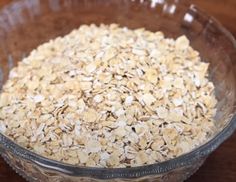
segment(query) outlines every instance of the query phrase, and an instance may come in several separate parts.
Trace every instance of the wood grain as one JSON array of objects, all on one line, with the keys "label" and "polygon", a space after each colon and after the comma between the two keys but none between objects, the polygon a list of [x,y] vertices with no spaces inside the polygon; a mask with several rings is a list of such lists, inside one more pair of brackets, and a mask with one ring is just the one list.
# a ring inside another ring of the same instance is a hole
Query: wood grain
[{"label": "wood grain", "polygon": [[[220,146],[207,160],[204,165],[200,168],[198,172],[191,177],[191,178],[186,181],[190,182],[200,182],[198,181],[205,182],[211,181],[218,182],[236,182],[236,132],[232,137]],[[188,0],[195,4],[217,19],[236,36],[236,0]],[[19,176],[0,158],[0,181],[3,182],[25,182],[25,180]],[[0,8],[1,8],[13,0],[0,0]]]}]

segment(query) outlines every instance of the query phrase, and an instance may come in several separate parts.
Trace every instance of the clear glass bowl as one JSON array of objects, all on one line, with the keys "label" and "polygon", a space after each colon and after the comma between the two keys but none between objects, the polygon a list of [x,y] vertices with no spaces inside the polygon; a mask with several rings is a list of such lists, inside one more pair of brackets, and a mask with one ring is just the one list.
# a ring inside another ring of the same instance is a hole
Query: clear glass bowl
[{"label": "clear glass bowl", "polygon": [[180,35],[184,34],[191,40],[191,44],[195,49],[199,51],[203,60],[210,63],[210,78],[214,83],[216,87],[216,93],[218,100],[216,120],[218,131],[208,142],[191,152],[171,160],[156,164],[132,168],[109,169],[105,168],[100,168],[80,167],[66,164],[51,160],[38,155],[21,147],[0,133],[0,148],[1,154],[8,164],[29,181],[88,181],[95,182],[104,180],[111,181],[132,181],[136,182],[143,181],[182,181],[186,179],[200,167],[209,154],[213,151],[225,140],[233,133],[236,127],[235,106],[235,79],[236,43],[232,35],[215,20],[207,15],[196,7],[180,0],[158,0],[152,1],[146,0],[142,1],[138,0],[134,1],[130,0],[27,0],[16,0],[4,7],[0,12],[0,86],[6,81],[10,69],[33,49],[40,44],[58,36],[68,34],[73,28],[78,28],[81,24],[100,23],[110,24],[115,23],[132,28],[144,27],[149,30],[154,31],[160,30],[164,32],[166,36],[175,38]]}]

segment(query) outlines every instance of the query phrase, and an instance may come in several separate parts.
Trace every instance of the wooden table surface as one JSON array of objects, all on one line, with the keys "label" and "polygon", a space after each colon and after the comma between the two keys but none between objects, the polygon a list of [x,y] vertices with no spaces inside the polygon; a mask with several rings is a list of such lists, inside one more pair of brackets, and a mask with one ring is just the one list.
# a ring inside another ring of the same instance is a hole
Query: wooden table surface
[{"label": "wooden table surface", "polygon": [[[211,181],[218,182],[236,182],[236,133],[218,148],[207,160],[204,165],[200,168],[198,172],[194,174],[191,178],[186,181],[190,182],[200,182],[198,181],[205,182]],[[211,15],[215,17],[227,28],[233,33],[236,38],[236,0],[189,0],[203,9]],[[17,175],[0,157],[0,182],[25,182],[25,180]],[[13,0],[0,0],[0,8],[1,8],[8,3]]]}]

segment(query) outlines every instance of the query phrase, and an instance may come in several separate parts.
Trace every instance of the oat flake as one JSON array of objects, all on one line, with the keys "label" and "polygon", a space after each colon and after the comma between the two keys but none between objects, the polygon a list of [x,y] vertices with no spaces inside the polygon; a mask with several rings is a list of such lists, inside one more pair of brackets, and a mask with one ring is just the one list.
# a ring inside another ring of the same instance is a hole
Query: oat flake
[{"label": "oat flake", "polygon": [[[183,35],[176,39],[165,38],[163,32],[151,32],[142,28],[134,30],[114,24],[97,26],[93,24],[82,26],[63,37],[59,37],[41,45],[32,52],[10,72],[9,79],[3,87],[0,97],[0,131],[20,145],[45,157],[79,166],[114,167],[131,167],[156,163],[176,157],[188,152],[208,140],[215,128],[214,118],[216,111],[217,100],[214,94],[214,84],[208,80],[208,70],[209,64],[201,61],[199,53],[191,48],[191,42]],[[152,0],[151,7],[163,2],[159,0]]]}]

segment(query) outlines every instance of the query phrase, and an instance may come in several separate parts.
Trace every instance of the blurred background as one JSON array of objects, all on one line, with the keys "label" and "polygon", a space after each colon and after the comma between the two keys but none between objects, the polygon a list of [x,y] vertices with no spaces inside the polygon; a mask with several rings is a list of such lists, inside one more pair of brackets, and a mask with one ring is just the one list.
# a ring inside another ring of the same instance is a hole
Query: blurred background
[{"label": "blurred background", "polygon": [[[200,182],[198,181],[205,182],[211,181],[218,182],[236,182],[236,133],[220,147],[208,158],[206,162],[200,170],[189,179],[188,178],[187,182]],[[203,10],[208,14],[214,17],[218,20],[236,37],[236,0],[185,0],[191,3],[196,4],[199,8]],[[19,176],[7,166],[4,161],[0,157],[0,181],[3,182],[25,182],[25,180]],[[7,4],[15,0],[0,0],[0,8],[2,8]],[[182,0],[175,0],[180,1]]]}]

